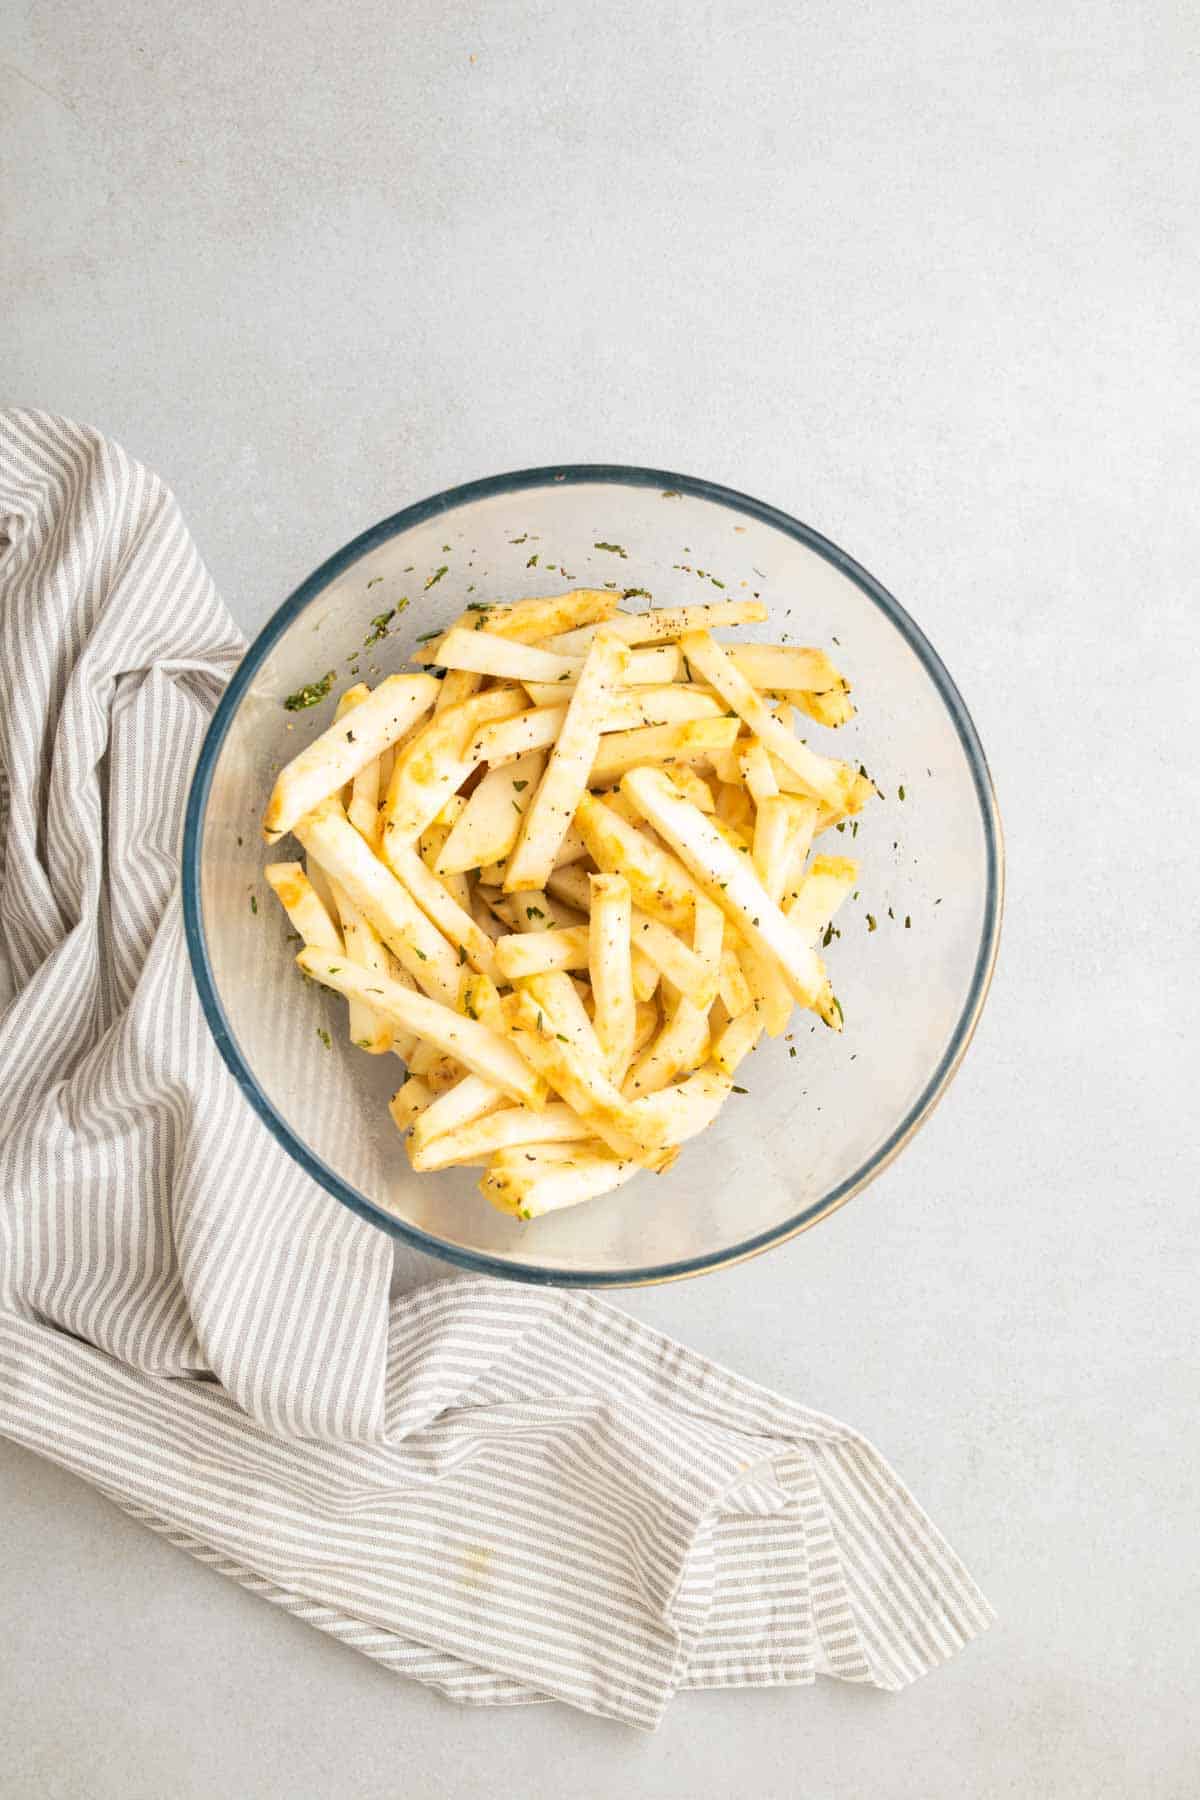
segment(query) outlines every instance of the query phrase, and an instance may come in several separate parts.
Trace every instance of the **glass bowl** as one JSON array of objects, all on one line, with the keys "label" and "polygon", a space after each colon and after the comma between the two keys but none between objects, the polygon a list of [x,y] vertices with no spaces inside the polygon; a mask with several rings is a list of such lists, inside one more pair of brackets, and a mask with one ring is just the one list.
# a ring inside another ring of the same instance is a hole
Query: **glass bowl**
[{"label": "glass bowl", "polygon": [[[740,493],[678,474],[613,465],[525,470],[464,485],[402,510],[337,551],[282,605],[251,646],[216,711],[194,775],[184,828],[183,891],[188,946],[205,1013],[220,1050],[251,1105],[303,1169],[370,1222],[430,1253],[476,1271],[531,1282],[600,1286],[658,1281],[713,1270],[776,1244],[824,1218],[878,1174],[913,1135],[949,1084],[981,1013],[996,953],[1003,897],[1000,819],[984,755],[965,705],[935,651],[898,603],[845,553],[797,520]],[[770,605],[769,623],[735,635],[827,646],[852,682],[860,716],[836,733],[811,730],[833,753],[866,766],[884,796],[819,846],[861,859],[859,895],[844,908],[825,957],[846,1018],[842,1036],[797,1011],[789,1039],[766,1040],[742,1067],[740,1083],[714,1127],[686,1146],[668,1174],[643,1177],[600,1200],[526,1224],[497,1214],[476,1191],[476,1169],[414,1176],[385,1104],[402,1075],[395,1056],[369,1056],[348,1045],[342,1000],[298,979],[288,924],[264,881],[260,816],[278,768],[331,721],[333,700],[293,713],[282,700],[334,670],[334,695],[355,675],[373,682],[403,666],[417,638],[445,625],[469,603],[603,585],[648,592],[656,605],[761,595]]]}]

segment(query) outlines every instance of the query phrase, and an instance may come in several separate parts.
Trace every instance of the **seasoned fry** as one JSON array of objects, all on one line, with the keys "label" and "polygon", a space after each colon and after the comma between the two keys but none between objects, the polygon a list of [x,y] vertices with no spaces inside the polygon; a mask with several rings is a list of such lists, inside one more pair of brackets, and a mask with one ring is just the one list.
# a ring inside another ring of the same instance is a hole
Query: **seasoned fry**
[{"label": "seasoned fry", "polygon": [[403,966],[427,994],[452,1005],[458,989],[458,961],[454,951],[393,874],[369,849],[335,802],[327,802],[295,829],[302,844],[342,887]]},{"label": "seasoned fry", "polygon": [[669,1143],[678,1144],[698,1135],[712,1124],[732,1089],[732,1075],[717,1067],[707,1066],[697,1070],[680,1083],[672,1084],[633,1102],[635,1108],[664,1122]]},{"label": "seasoned fry", "polygon": [[[676,681],[682,669],[682,658],[678,647],[673,644],[626,651],[628,658],[622,677],[624,685],[630,688],[645,686],[655,687]],[[551,682],[528,681],[523,684],[531,700],[537,705],[554,705],[572,694],[577,678],[572,671]]]},{"label": "seasoned fry", "polygon": [[546,1102],[546,1085],[515,1050],[509,1040],[424,995],[411,991],[384,977],[365,972],[333,953],[305,948],[297,958],[298,965],[315,979],[347,996],[365,1001],[420,1037],[514,1099],[538,1111]]},{"label": "seasoned fry", "polygon": [[694,916],[694,886],[680,863],[619,814],[609,800],[603,802],[588,794],[581,800],[576,815],[576,824],[589,852],[602,871],[624,874],[639,906],[651,916],[677,928],[690,926]]},{"label": "seasoned fry", "polygon": [[627,770],[645,763],[682,762],[701,759],[713,751],[729,748],[737,737],[739,727],[736,719],[711,718],[691,720],[678,724],[640,727],[633,730],[611,733],[603,736],[589,778],[592,787],[615,781]]},{"label": "seasoned fry", "polygon": [[588,777],[599,746],[600,725],[613,690],[629,660],[629,652],[619,640],[600,632],[591,647],[561,730],[533,800],[522,821],[518,841],[508,861],[504,884],[507,892],[544,887],[560,847],[586,789]]},{"label": "seasoned fry", "polygon": [[636,1002],[634,990],[631,933],[632,908],[629,884],[622,875],[594,874],[588,877],[591,893],[588,964],[595,1007],[593,1025],[613,1083],[620,1083],[631,1061],[636,1030]]},{"label": "seasoned fry", "polygon": [[785,909],[791,926],[810,943],[815,944],[859,879],[859,863],[853,859],[818,855],[813,859],[808,872],[801,882],[795,897]]},{"label": "seasoned fry", "polygon": [[433,1090],[418,1076],[409,1076],[389,1102],[389,1112],[398,1129],[403,1133],[409,1129],[414,1123],[435,1101]]},{"label": "seasoned fry", "polygon": [[589,964],[589,935],[587,927],[572,927],[565,929],[536,931],[499,938],[495,946],[496,964],[503,979],[513,983],[525,977],[555,971],[585,969]]},{"label": "seasoned fry", "polygon": [[[610,1148],[623,1158],[633,1158],[649,1167],[662,1166],[666,1128],[659,1122],[636,1115],[604,1071],[599,1054],[593,1059],[586,1047],[573,1040],[562,1028],[563,1020],[547,1013],[530,992],[518,992],[504,1002],[510,1032],[523,1057]],[[301,955],[314,956],[319,953],[305,951]]]},{"label": "seasoned fry", "polygon": [[754,644],[739,644],[726,647],[726,652],[740,672],[754,687],[764,691],[797,690],[813,693],[842,688],[846,685],[840,672],[823,651],[811,648]]},{"label": "seasoned fry", "polygon": [[[596,621],[604,620],[616,610],[618,596],[610,590],[579,589],[554,597],[524,599],[509,605],[480,604],[465,611],[454,624],[458,628],[468,627],[495,633],[518,642],[531,642]],[[418,646],[410,658],[417,663],[440,664],[440,640],[434,643]]]},{"label": "seasoned fry", "polygon": [[545,751],[535,750],[497,768],[491,768],[471,793],[460,816],[447,837],[435,864],[438,875],[450,875],[504,861],[514,846],[524,814],[543,774],[546,761]]},{"label": "seasoned fry", "polygon": [[413,843],[479,763],[470,746],[483,723],[509,717],[523,709],[523,697],[519,687],[490,689],[433,719],[397,754],[384,805],[383,845],[386,855],[388,845]]},{"label": "seasoned fry", "polygon": [[[340,922],[346,957],[367,971],[390,975],[388,952],[368,921],[354,905],[349,896],[337,882],[331,882],[331,891]],[[394,1027],[391,1021],[360,1001],[352,999],[349,1003],[349,1034],[352,1042],[359,1048],[371,1054],[385,1054],[393,1048]]]},{"label": "seasoned fry", "polygon": [[439,1096],[423,1113],[412,1129],[414,1149],[459,1130],[508,1103],[500,1088],[469,1072],[454,1086]]},{"label": "seasoned fry", "polygon": [[286,765],[277,778],[264,817],[263,832],[267,842],[275,842],[320,803],[337,792],[434,705],[439,684],[429,675],[411,674],[388,677],[355,708],[352,723],[344,715]]},{"label": "seasoned fry", "polygon": [[818,951],[838,935],[830,921],[860,879],[853,859],[811,854],[814,837],[860,811],[876,792],[864,769],[817,754],[801,736],[803,719],[838,728],[855,716],[848,683],[824,650],[780,644],[718,644],[713,628],[764,622],[768,608],[758,599],[621,611],[615,586],[497,604],[475,600],[413,657],[439,672],[387,677],[374,692],[360,682],[341,694],[332,725],[278,775],[263,824],[268,842],[293,829],[307,861],[271,863],[265,874],[305,946],[297,960],[304,973],[347,998],[353,1040],[376,1054],[389,1050],[407,1063],[407,1078],[388,1107],[416,1172],[481,1167],[480,1190],[497,1209],[526,1221],[611,1191],[642,1170],[662,1170],[713,1121],[735,1088],[735,1073],[765,1034],[782,1034],[797,1000],[838,1031],[843,1015]]},{"label": "seasoned fry", "polygon": [[490,1170],[479,1182],[480,1191],[498,1210],[528,1220],[584,1202],[616,1189],[640,1171],[637,1161],[622,1161],[609,1155],[574,1159],[559,1167],[539,1168],[529,1175],[523,1175],[513,1166],[505,1165]]},{"label": "seasoned fry", "polygon": [[463,952],[475,969],[494,979],[496,971],[494,948],[490,937],[479,928],[470,913],[461,908],[436,875],[428,869],[415,847],[391,845],[389,858],[392,869],[421,909],[448,941]]},{"label": "seasoned fry", "polygon": [[774,715],[726,650],[706,633],[689,634],[681,641],[684,655],[772,753],[782,760],[816,797],[832,807],[844,807],[854,783],[855,773],[849,766],[820,757],[799,740]]},{"label": "seasoned fry", "polygon": [[[728,601],[682,607],[653,609],[638,614],[618,614],[608,621],[607,628],[631,645],[664,643],[678,639],[687,632],[765,621],[769,615],[765,602],[752,601]],[[590,641],[589,628],[584,627],[564,637],[557,638],[551,647],[571,653],[585,648]]]},{"label": "seasoned fry", "polygon": [[749,860],[737,854],[703,814],[680,796],[660,771],[643,767],[624,776],[621,788],[727,915],[733,918],[748,941],[777,964],[791,993],[804,1005],[809,1005],[822,986],[823,972],[818,958],[794,930],[747,864]]},{"label": "seasoned fry", "polygon": [[306,944],[321,949],[338,950],[343,947],[341,933],[299,862],[291,861],[266,865],[263,873],[284,909],[291,923]]},{"label": "seasoned fry", "polygon": [[552,1102],[535,1114],[522,1107],[505,1107],[458,1128],[452,1134],[417,1140],[415,1132],[409,1143],[410,1162],[416,1171],[436,1170],[490,1156],[505,1147],[586,1142],[594,1135],[565,1102]]}]

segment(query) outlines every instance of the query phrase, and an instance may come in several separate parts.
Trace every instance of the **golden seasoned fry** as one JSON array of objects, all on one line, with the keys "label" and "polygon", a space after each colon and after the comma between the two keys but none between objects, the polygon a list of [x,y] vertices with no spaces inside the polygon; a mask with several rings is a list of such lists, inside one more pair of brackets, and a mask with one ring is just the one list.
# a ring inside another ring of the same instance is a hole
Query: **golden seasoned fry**
[{"label": "golden seasoned fry", "polygon": [[337,950],[343,948],[339,928],[298,861],[290,861],[267,865],[263,872],[295,929],[306,944],[323,949]]},{"label": "golden seasoned fry", "polygon": [[471,755],[494,770],[499,766],[523,758],[531,752],[549,749],[557,740],[566,716],[567,704],[565,697],[560,704],[534,707],[523,710],[506,719],[485,725],[479,730],[470,747]]},{"label": "golden seasoned fry", "polygon": [[544,775],[524,816],[517,843],[508,860],[504,885],[508,893],[544,887],[580,801],[586,792],[588,776],[598,750],[601,724],[609,699],[630,657],[623,643],[599,632],[590,650],[558,739],[550,755]]},{"label": "golden seasoned fry", "polygon": [[422,1039],[516,1100],[539,1110],[547,1098],[546,1085],[515,1050],[509,1040],[425,995],[403,988],[396,982],[365,972],[331,952],[303,949],[297,959],[298,965],[315,979],[343,994],[367,1002]]},{"label": "golden seasoned fry", "polygon": [[785,690],[785,698],[815,722],[826,727],[836,729],[849,722],[855,716],[856,710],[850,698],[848,685],[844,684],[825,692],[806,692],[798,690]]},{"label": "golden seasoned fry", "polygon": [[523,694],[518,687],[490,689],[433,719],[407,743],[397,755],[384,804],[383,845],[413,843],[478,765],[472,744],[482,724],[512,716],[523,709]]},{"label": "golden seasoned fry", "polygon": [[415,1134],[408,1143],[411,1166],[418,1171],[435,1170],[487,1157],[505,1148],[532,1145],[582,1143],[594,1137],[591,1131],[564,1102],[551,1102],[539,1112],[532,1112],[522,1107],[504,1107],[458,1128],[450,1134],[430,1139],[427,1133],[420,1141]]},{"label": "golden seasoned fry", "polygon": [[712,1047],[712,1059],[719,1070],[730,1077],[735,1075],[741,1062],[755,1047],[765,1027],[753,1006],[729,1021],[714,1041]]},{"label": "golden seasoned fry", "polygon": [[603,802],[588,794],[580,801],[575,822],[591,856],[602,871],[626,875],[634,898],[642,910],[666,924],[677,927],[690,927],[694,916],[694,886],[679,861],[649,839],[644,831],[622,817],[608,798]]},{"label": "golden seasoned fry", "polygon": [[622,875],[594,874],[587,877],[590,887],[591,908],[589,919],[589,970],[595,1005],[593,1024],[604,1057],[607,1070],[615,1085],[622,1080],[631,1060],[636,1029],[636,1002],[634,990],[631,933],[632,908],[629,884]]},{"label": "golden seasoned fry", "polygon": [[[389,975],[390,967],[387,950],[367,920],[355,906],[346,892],[336,881],[331,881],[331,891],[339,919],[347,958],[366,970]],[[371,1054],[385,1054],[393,1048],[394,1028],[391,1021],[356,999],[349,1003],[349,1034],[352,1042],[359,1048]]]},{"label": "golden seasoned fry", "polygon": [[595,1057],[563,1028],[567,1021],[559,1013],[548,1013],[531,992],[521,991],[503,1002],[512,1039],[523,1057],[575,1111],[621,1158],[630,1157],[651,1167],[661,1166],[666,1131],[658,1122],[641,1120],[605,1073],[598,1047]]},{"label": "golden seasoned fry", "polygon": [[817,798],[833,807],[844,806],[854,782],[855,772],[849,766],[820,757],[799,740],[777,719],[725,649],[705,632],[686,635],[681,646],[688,661],[736,712],[770,752],[780,758]]},{"label": "golden seasoned fry", "polygon": [[849,685],[822,650],[777,644],[719,645],[710,630],[767,618],[760,600],[618,612],[615,588],[501,603],[473,602],[413,658],[441,670],[347,689],[332,726],[280,774],[263,827],[269,841],[291,827],[306,851],[308,876],[297,862],[271,865],[266,876],[305,943],[299,967],[348,999],[355,1041],[406,1060],[408,1077],[389,1107],[417,1172],[483,1165],[480,1191],[501,1211],[527,1220],[613,1190],[642,1169],[662,1170],[715,1119],[762,1033],[781,1034],[797,999],[837,1031],[843,1018],[816,947],[830,941],[829,920],[859,877],[853,860],[810,855],[814,836],[860,810],[875,791],[864,770],[816,754],[794,731],[793,709],[825,727],[853,718]]},{"label": "golden seasoned fry", "polygon": [[355,708],[353,720],[339,719],[287,764],[278,776],[265,812],[263,830],[267,842],[274,842],[323,801],[333,795],[432,708],[437,696],[438,683],[430,676],[417,674],[388,677]]},{"label": "golden seasoned fry", "polygon": [[726,940],[722,948],[718,992],[719,998],[730,1018],[736,1017],[753,1007],[753,996],[743,973],[735,946]]},{"label": "golden seasoned fry", "polygon": [[[678,678],[682,669],[682,658],[677,645],[664,645],[626,651],[628,659],[621,679],[626,688],[656,687],[673,682]],[[522,683],[534,705],[553,705],[572,695],[577,677],[569,671],[553,682],[527,681]]]},{"label": "golden seasoned fry", "polygon": [[825,652],[812,648],[755,644],[739,644],[726,647],[726,652],[743,676],[756,688],[762,691],[803,690],[807,692],[821,692],[845,686],[844,678]]},{"label": "golden seasoned fry", "polygon": [[563,678],[577,680],[583,665],[583,657],[563,657],[532,644],[525,644],[485,631],[481,632],[452,628],[440,642],[437,661],[450,670],[465,670],[506,680],[554,683]]},{"label": "golden seasoned fry", "polygon": [[434,1140],[454,1133],[509,1102],[499,1088],[474,1074],[468,1072],[456,1085],[439,1096],[423,1113],[413,1128],[413,1148],[426,1145]]},{"label": "golden seasoned fry", "polygon": [[666,772],[679,791],[703,812],[710,814],[715,812],[715,804],[711,787],[705,778],[685,764],[668,765]]},{"label": "golden seasoned fry", "polygon": [[301,843],[345,890],[351,900],[426,993],[452,1005],[458,989],[458,961],[455,952],[394,875],[369,849],[335,802],[328,801],[295,828]]},{"label": "golden seasoned fry", "polygon": [[743,783],[750,794],[756,807],[761,806],[764,800],[778,795],[779,787],[772,770],[769,756],[758,738],[750,738],[737,746],[737,762]]},{"label": "golden seasoned fry", "polygon": [[699,810],[682,798],[660,771],[644,767],[625,775],[621,788],[709,894],[737,924],[742,936],[778,965],[790,992],[804,1005],[810,1004],[822,985],[823,969],[811,948],[801,939],[754,874],[749,858],[738,854]]},{"label": "golden seasoned fry", "polygon": [[759,802],[755,815],[752,854],[755,871],[767,892],[777,903],[782,901],[786,875],[791,865],[794,830],[790,807],[791,796],[776,794],[766,796]]},{"label": "golden seasoned fry", "polygon": [[627,1100],[658,1092],[682,1074],[696,1069],[706,1058],[709,1048],[709,1028],[706,1014],[681,995],[676,1002],[668,1019],[658,1036],[635,1064],[623,1084],[622,1093]]},{"label": "golden seasoned fry", "polygon": [[470,913],[461,907],[434,873],[430,871],[413,845],[399,846],[392,844],[388,860],[393,871],[424,913],[451,944],[462,951],[476,969],[494,978],[496,970],[493,945],[489,936],[480,930]]},{"label": "golden seasoned fry", "polygon": [[712,1124],[733,1087],[732,1076],[711,1065],[706,1065],[678,1083],[665,1086],[657,1092],[634,1101],[634,1107],[664,1122],[669,1143],[678,1144],[698,1135]]},{"label": "golden seasoned fry", "polygon": [[813,860],[786,912],[792,927],[810,943],[815,945],[839,907],[854,888],[859,878],[859,863],[854,859],[817,855]]},{"label": "golden seasoned fry", "polygon": [[454,874],[504,861],[513,848],[525,813],[545,769],[546,752],[537,750],[489,771],[474,788],[458,820],[447,837],[435,865],[439,874]]},{"label": "golden seasoned fry", "polygon": [[389,1102],[389,1112],[398,1129],[403,1133],[408,1130],[427,1108],[435,1102],[435,1096],[431,1088],[419,1077],[409,1076]]},{"label": "golden seasoned fry", "polygon": [[586,926],[563,929],[540,930],[500,938],[495,945],[496,963],[501,977],[508,982],[514,982],[528,976],[563,970],[587,969],[589,960],[589,932]]},{"label": "golden seasoned fry", "polygon": [[593,1199],[622,1185],[640,1171],[637,1161],[623,1161],[611,1156],[581,1156],[559,1166],[540,1166],[529,1174],[522,1174],[515,1165],[504,1164],[491,1168],[479,1183],[480,1192],[499,1210],[527,1221]]},{"label": "golden seasoned fry", "polygon": [[701,759],[713,751],[729,748],[738,735],[739,721],[720,717],[685,721],[678,724],[639,727],[633,730],[609,733],[602,738],[590,772],[589,783],[593,787],[617,781],[626,770],[645,763],[684,762]]},{"label": "golden seasoned fry", "polygon": [[[650,609],[642,613],[616,612],[607,622],[606,628],[631,645],[663,643],[678,639],[686,632],[765,621],[769,615],[765,602],[739,600],[670,608]],[[591,628],[584,627],[565,637],[557,638],[551,647],[573,653],[586,648]]]}]

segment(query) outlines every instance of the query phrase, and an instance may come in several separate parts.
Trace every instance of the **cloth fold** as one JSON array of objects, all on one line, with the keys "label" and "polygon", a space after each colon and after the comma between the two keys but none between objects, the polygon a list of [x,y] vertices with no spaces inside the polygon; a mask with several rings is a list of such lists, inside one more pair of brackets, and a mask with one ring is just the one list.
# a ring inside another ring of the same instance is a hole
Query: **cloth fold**
[{"label": "cloth fold", "polygon": [[303,1176],[246,1107],[208,1035],[187,965],[177,884],[179,835],[188,779],[212,708],[243,649],[164,485],[97,433],[43,413],[0,414],[0,1211],[0,1433],[73,1470],[193,1556],[395,1670],[467,1703],[508,1704],[555,1699],[652,1729],[679,1688],[810,1683],[818,1672],[897,1690],[944,1659],[987,1625],[991,1611],[959,1561],[877,1452],[851,1429],[737,1377],[592,1296],[475,1279],[443,1280],[390,1303],[391,1243]]}]

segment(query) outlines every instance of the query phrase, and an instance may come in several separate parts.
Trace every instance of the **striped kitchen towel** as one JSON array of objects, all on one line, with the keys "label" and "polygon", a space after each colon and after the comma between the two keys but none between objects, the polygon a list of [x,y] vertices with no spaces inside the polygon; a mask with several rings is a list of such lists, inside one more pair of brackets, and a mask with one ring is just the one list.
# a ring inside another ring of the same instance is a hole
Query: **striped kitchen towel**
[{"label": "striped kitchen towel", "polygon": [[878,1454],[854,1431],[730,1374],[592,1296],[472,1279],[441,1281],[389,1304],[391,1242],[309,1181],[250,1113],[207,1035],[185,955],[177,877],[184,790],[211,711],[243,648],[164,486],[97,433],[41,413],[0,414],[0,1327],[0,1432],[75,1472],[194,1556],[390,1667],[462,1701],[507,1705],[551,1698],[652,1729],[679,1688],[808,1683],[818,1672],[898,1690],[984,1628],[990,1611],[962,1565]]}]

